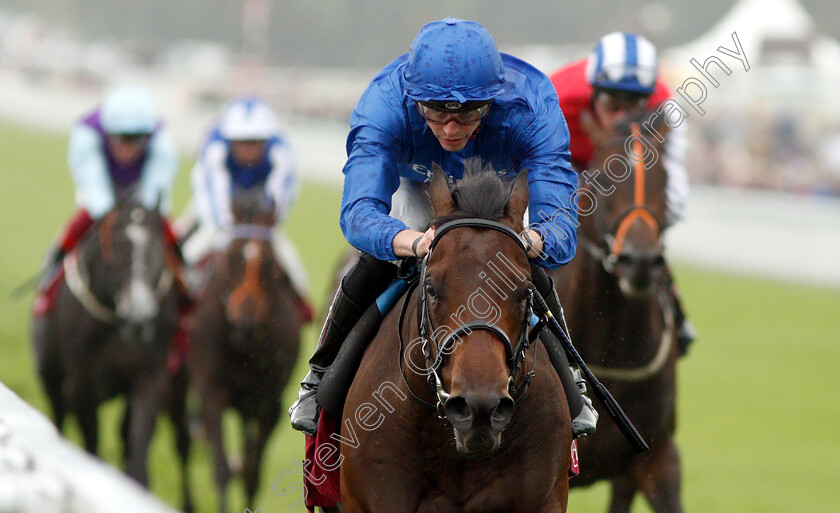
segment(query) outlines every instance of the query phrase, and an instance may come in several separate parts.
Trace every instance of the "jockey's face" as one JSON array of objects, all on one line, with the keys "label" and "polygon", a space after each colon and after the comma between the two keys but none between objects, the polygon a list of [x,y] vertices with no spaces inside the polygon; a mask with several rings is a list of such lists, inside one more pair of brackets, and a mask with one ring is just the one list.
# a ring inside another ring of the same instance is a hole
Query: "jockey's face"
[{"label": "jockey's face", "polygon": [[617,91],[601,91],[596,91],[593,100],[593,109],[598,122],[603,129],[610,128],[629,115],[640,113],[645,109],[648,98],[647,96]]},{"label": "jockey's face", "polygon": [[142,155],[151,136],[147,134],[133,134],[129,135],[121,134],[109,134],[107,137],[108,148],[116,163],[121,166],[130,166],[137,162]]},{"label": "jockey's face", "polygon": [[236,164],[243,167],[249,167],[257,165],[262,161],[265,150],[266,140],[235,140],[230,142],[230,148],[233,159]]},{"label": "jockey's face", "polygon": [[464,148],[477,128],[489,109],[489,104],[475,110],[453,113],[435,109],[418,103],[418,110],[445,151],[459,151]]}]

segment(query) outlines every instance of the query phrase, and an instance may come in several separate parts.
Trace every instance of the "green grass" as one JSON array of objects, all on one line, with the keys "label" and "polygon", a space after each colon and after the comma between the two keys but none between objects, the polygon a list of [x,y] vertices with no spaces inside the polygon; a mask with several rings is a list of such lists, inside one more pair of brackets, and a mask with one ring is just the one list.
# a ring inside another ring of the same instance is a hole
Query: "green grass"
[{"label": "green grass", "polygon": [[[837,511],[840,506],[840,401],[836,392],[840,349],[840,290],[815,288],[722,274],[679,265],[676,272],[690,314],[701,336],[688,357],[679,363],[679,410],[678,443],[682,454],[684,503],[687,511],[752,513]],[[44,412],[47,404],[34,374],[28,338],[28,312],[32,294],[14,302],[7,293],[38,270],[45,249],[73,210],[72,186],[64,158],[67,138],[0,124],[0,235],[0,381]],[[323,304],[333,267],[344,244],[337,225],[340,190],[305,183],[286,228],[305,258],[317,307]],[[296,462],[302,458],[303,437],[290,429],[284,417],[270,444],[264,465],[262,491],[250,509],[267,513],[285,511],[299,496]],[[149,462],[153,491],[175,505],[178,495],[171,432],[163,422],[153,445]],[[193,454],[192,479],[200,512],[215,511],[210,454],[201,441]],[[102,410],[104,459],[118,464],[120,448],[116,435],[120,401],[112,401]],[[609,490],[604,483],[571,494],[569,511],[605,511]],[[180,212],[188,197],[188,170],[193,158],[187,155],[176,188],[174,212]],[[314,346],[315,326],[305,332],[305,344],[295,377],[303,375],[305,357]],[[232,511],[243,511],[245,504],[238,483],[231,498]],[[225,418],[231,445],[236,443],[234,418]],[[292,401],[297,389],[293,383],[285,392],[286,405]],[[650,511],[638,497],[633,512]],[[274,481],[278,491],[287,487],[291,493],[282,497],[271,490]],[[70,429],[69,437],[79,443],[78,430]]]}]

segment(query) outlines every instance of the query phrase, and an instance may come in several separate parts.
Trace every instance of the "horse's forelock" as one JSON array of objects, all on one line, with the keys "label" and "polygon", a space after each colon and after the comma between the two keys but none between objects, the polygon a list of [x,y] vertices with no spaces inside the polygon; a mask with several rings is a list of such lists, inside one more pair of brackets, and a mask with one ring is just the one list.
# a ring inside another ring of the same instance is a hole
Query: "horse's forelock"
[{"label": "horse's forelock", "polygon": [[510,191],[508,186],[499,177],[492,165],[478,158],[472,158],[464,161],[464,177],[452,190],[452,197],[458,209],[457,213],[434,220],[433,224],[437,226],[451,220],[465,218],[478,218],[496,221],[501,220],[505,213]]}]

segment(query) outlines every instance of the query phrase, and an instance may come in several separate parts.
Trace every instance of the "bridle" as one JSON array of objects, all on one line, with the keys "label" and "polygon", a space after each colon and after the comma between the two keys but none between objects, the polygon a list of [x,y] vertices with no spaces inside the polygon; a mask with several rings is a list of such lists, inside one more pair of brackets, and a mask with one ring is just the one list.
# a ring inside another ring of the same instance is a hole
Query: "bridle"
[{"label": "bridle", "polygon": [[[607,273],[612,274],[623,248],[628,231],[635,221],[642,220],[652,232],[655,238],[659,238],[662,232],[663,222],[659,217],[646,203],[645,187],[646,171],[643,160],[634,159],[633,177],[634,181],[634,203],[620,213],[612,223],[606,224],[602,222],[601,237],[599,241],[594,241],[584,235],[588,239],[585,246],[590,255],[601,263]],[[635,137],[633,143],[633,153],[637,155],[643,155],[641,142]],[[638,132],[638,125],[634,122],[631,126],[631,134]]]},{"label": "bridle", "polygon": [[[494,323],[481,320],[470,321],[459,326],[446,335],[442,340],[437,340],[436,334],[442,327],[436,329],[432,324],[429,309],[429,300],[426,285],[426,269],[436,246],[444,235],[458,228],[474,228],[494,230],[511,237],[524,252],[526,249],[519,235],[512,229],[498,222],[475,218],[466,218],[448,222],[437,228],[429,252],[421,261],[419,279],[413,286],[419,286],[418,303],[418,326],[421,349],[425,359],[428,383],[433,396],[437,398],[436,404],[432,404],[422,399],[412,392],[416,399],[436,409],[439,416],[445,420],[444,405],[450,395],[445,389],[442,373],[446,355],[451,353],[461,340],[461,336],[470,334],[474,330],[488,331],[503,342],[510,371],[509,384],[510,393],[517,401],[523,397],[534,374],[533,366],[530,372],[523,375],[521,367],[528,349],[539,333],[543,325],[538,322],[532,328],[533,308],[533,294],[537,293],[531,284],[528,288],[526,309],[519,337],[514,343],[505,331]],[[399,335],[402,354],[402,324],[411,290],[406,295],[399,324]],[[401,370],[404,380],[406,375],[402,369],[402,355],[400,361]]]}]

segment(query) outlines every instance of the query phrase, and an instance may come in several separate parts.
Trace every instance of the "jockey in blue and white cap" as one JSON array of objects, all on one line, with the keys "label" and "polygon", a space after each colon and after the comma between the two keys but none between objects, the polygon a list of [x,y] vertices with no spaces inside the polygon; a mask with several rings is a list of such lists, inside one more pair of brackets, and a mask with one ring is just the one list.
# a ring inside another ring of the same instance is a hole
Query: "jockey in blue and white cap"
[{"label": "jockey in blue and white cap", "polygon": [[232,195],[238,190],[260,187],[275,205],[276,225],[272,239],[276,255],[287,272],[301,300],[301,316],[306,323],[311,319],[311,310],[305,299],[308,293],[308,282],[301,260],[293,243],[285,236],[280,228],[297,196],[298,184],[291,147],[281,132],[277,117],[269,105],[260,98],[249,96],[233,100],[223,110],[217,122],[211,129],[203,145],[191,177],[194,206],[199,224],[184,242],[184,254],[187,261],[195,265],[212,252],[223,247],[229,242],[234,226],[232,207]]},{"label": "jockey in blue and white cap", "polygon": [[[571,160],[574,166],[583,169],[593,157],[595,150],[585,119],[589,118],[602,129],[612,125],[629,114],[655,110],[674,95],[671,90],[658,76],[659,65],[656,48],[643,36],[627,32],[613,32],[602,37],[587,58],[569,64],[550,76],[559,98],[560,106],[567,120],[571,136]],[[682,219],[689,190],[689,183],[685,160],[688,145],[686,122],[670,127],[663,147],[662,160],[668,175],[666,190],[666,228]],[[668,271],[671,298],[676,312],[677,330],[680,352],[684,353],[696,336],[693,326],[686,317],[678,292]]]},{"label": "jockey in blue and white cap", "polygon": [[[343,339],[361,315],[396,276],[396,267],[389,262],[403,257],[424,257],[434,236],[432,208],[426,194],[434,162],[446,171],[451,183],[463,178],[464,159],[477,156],[492,164],[502,178],[511,178],[528,168],[530,226],[521,234],[533,248],[530,255],[539,266],[554,268],[566,263],[575,255],[577,207],[572,198],[578,180],[569,163],[569,134],[553,88],[545,75],[526,62],[500,52],[488,31],[478,22],[449,18],[422,26],[407,53],[395,59],[373,78],[351,114],[340,224],[346,239],[362,253],[358,264],[346,275],[335,297],[310,366],[313,371],[303,380],[300,396],[290,411],[293,427],[311,434],[316,431],[318,414],[313,396],[321,375],[331,363]],[[594,430],[595,418],[581,419],[581,432]],[[549,281],[543,270],[534,265],[535,272]],[[549,296],[552,286],[545,286],[541,293]]]}]

